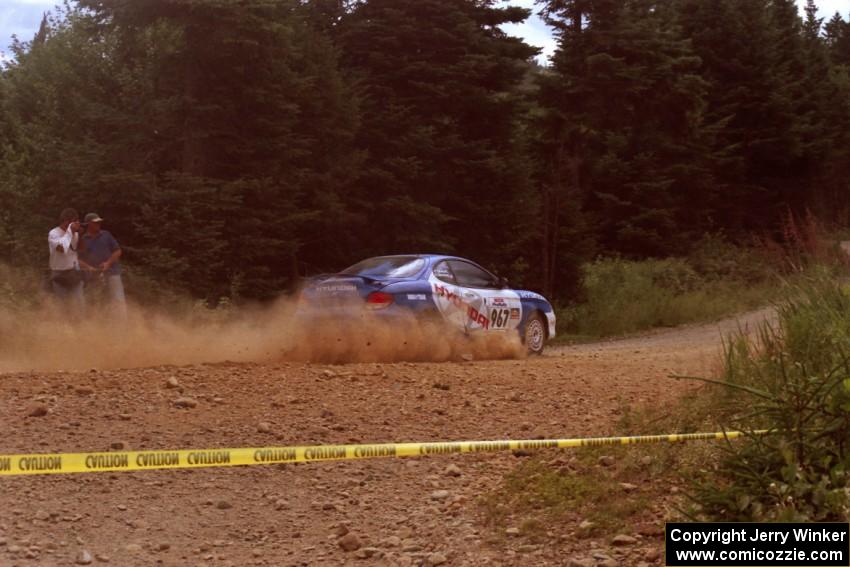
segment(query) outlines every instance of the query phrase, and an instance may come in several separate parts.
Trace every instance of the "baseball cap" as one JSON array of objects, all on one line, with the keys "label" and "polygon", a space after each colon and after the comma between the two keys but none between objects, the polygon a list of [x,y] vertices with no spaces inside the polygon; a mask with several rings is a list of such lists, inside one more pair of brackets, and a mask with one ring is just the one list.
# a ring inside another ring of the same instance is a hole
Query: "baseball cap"
[{"label": "baseball cap", "polygon": [[87,223],[91,222],[100,223],[98,222],[103,222],[104,218],[103,220],[97,213],[87,213],[83,221]]}]

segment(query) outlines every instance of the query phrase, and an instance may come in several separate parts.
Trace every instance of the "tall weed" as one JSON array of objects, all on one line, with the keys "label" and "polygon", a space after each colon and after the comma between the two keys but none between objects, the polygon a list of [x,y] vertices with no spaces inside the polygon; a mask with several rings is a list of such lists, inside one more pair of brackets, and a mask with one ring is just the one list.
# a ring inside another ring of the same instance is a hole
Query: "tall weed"
[{"label": "tall weed", "polygon": [[834,229],[830,230],[816,217],[809,211],[802,215],[796,215],[788,210],[777,232],[754,236],[755,248],[759,250],[762,256],[769,259],[770,263],[777,267],[784,273],[802,273],[813,267],[820,266],[828,266],[832,268],[847,268],[850,263],[850,258],[842,249],[836,235],[838,231]]},{"label": "tall weed", "polygon": [[729,388],[720,402],[723,412],[729,415],[727,426],[733,429],[751,430],[764,428],[773,432],[766,436],[753,436],[746,442],[730,444],[716,476],[699,483],[695,494],[702,513],[708,518],[735,521],[779,520],[784,521],[818,521],[846,519],[848,511],[847,487],[850,462],[850,296],[830,273],[826,273],[791,288],[787,299],[778,306],[778,323],[763,323],[756,336],[738,335],[726,342],[723,383]]}]

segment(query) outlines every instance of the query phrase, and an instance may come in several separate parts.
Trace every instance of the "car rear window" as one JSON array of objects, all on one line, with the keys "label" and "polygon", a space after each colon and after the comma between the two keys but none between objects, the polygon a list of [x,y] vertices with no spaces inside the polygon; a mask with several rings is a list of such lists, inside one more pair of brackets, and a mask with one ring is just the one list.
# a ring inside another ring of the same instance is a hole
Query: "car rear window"
[{"label": "car rear window", "polygon": [[357,275],[371,277],[387,277],[400,278],[416,276],[425,266],[425,260],[414,256],[387,256],[381,257],[369,258],[345,269],[340,273],[350,275]]}]

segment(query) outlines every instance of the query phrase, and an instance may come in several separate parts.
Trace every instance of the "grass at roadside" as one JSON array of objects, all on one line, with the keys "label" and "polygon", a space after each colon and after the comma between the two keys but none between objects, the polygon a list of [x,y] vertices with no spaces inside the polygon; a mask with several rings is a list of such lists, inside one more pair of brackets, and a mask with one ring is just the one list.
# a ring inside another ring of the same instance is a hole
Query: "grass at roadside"
[{"label": "grass at roadside", "polygon": [[496,489],[481,499],[484,521],[498,532],[508,526],[520,526],[520,535],[533,541],[541,536],[535,526],[563,526],[568,538],[611,538],[618,533],[641,533],[641,526],[662,526],[664,521],[707,519],[718,521],[837,521],[848,514],[850,408],[850,291],[837,283],[835,270],[813,267],[783,291],[783,298],[777,302],[778,323],[764,323],[755,335],[740,334],[727,339],[724,366],[715,383],[706,384],[669,408],[625,408],[615,433],[623,435],[764,428],[777,432],[767,437],[750,437],[730,442],[703,442],[626,446],[539,454],[517,465]]},{"label": "grass at roadside", "polygon": [[719,238],[707,237],[689,256],[680,258],[654,259],[635,261],[613,258],[600,259],[582,266],[581,296],[574,304],[557,309],[559,332],[556,342],[577,343],[595,340],[604,337],[624,335],[655,328],[710,321],[771,304],[783,296],[784,290],[809,274],[819,262],[839,267],[842,262],[837,242],[818,244],[818,257],[809,258],[793,251],[735,247]]},{"label": "grass at roadside", "polygon": [[677,258],[658,260],[631,261],[614,258],[601,259],[584,266],[582,270],[583,301],[559,310],[558,317],[562,341],[571,342],[627,334],[659,327],[670,327],[693,322],[709,321],[764,305],[774,299],[779,276],[764,263],[759,263],[755,257],[744,257],[737,260],[750,266],[746,272],[699,263],[691,259]]},{"label": "grass at roadside", "polygon": [[614,496],[623,493],[617,468],[595,471],[595,459],[601,456],[601,451],[594,449],[574,457],[550,459],[532,458],[523,463],[507,476],[500,490],[484,499],[484,504],[489,523],[503,528],[513,525],[519,526],[520,534],[535,542],[540,541],[546,526],[556,525],[566,519],[579,519],[589,522],[583,530],[584,535],[617,530],[634,515],[647,507],[646,496],[638,495],[634,498],[619,498]]},{"label": "grass at roadside", "polygon": [[850,511],[850,443],[850,294],[827,273],[801,283],[777,306],[778,316],[776,323],[763,323],[756,335],[738,335],[727,341],[724,371],[721,381],[728,389],[722,405],[730,427],[745,429],[763,428],[772,431],[771,435],[749,439],[736,445],[719,463],[718,474],[702,482],[696,493],[702,517],[712,520],[735,521],[845,521]]},{"label": "grass at roadside", "polygon": [[[662,444],[601,447],[541,452],[520,462],[504,479],[499,486],[480,499],[483,521],[498,535],[513,526],[519,529],[519,537],[538,544],[553,530],[572,539],[610,539],[618,533],[649,535],[655,543],[665,519],[682,518],[678,508],[683,505],[683,495],[689,491],[693,480],[711,474],[716,460],[722,449],[717,442],[693,442],[685,444]],[[703,431],[717,427],[714,392],[722,393],[718,387],[708,385],[684,397],[679,406],[660,412],[655,408],[624,408],[613,435],[624,435]]]},{"label": "grass at roadside", "polygon": [[746,285],[729,282],[713,282],[702,285],[699,289],[677,292],[654,286],[647,286],[642,289],[623,287],[604,297],[581,304],[558,310],[559,333],[555,340],[556,344],[577,344],[594,341],[601,338],[626,335],[657,328],[673,327],[690,323],[708,322],[768,305],[777,298],[783,282],[777,276],[756,284]]}]

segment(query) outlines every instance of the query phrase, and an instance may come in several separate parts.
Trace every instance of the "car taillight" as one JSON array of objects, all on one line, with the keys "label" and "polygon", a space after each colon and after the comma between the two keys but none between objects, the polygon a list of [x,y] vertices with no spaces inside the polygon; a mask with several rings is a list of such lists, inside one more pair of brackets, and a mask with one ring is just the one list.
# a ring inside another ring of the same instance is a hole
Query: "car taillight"
[{"label": "car taillight", "polygon": [[367,296],[366,301],[367,307],[374,309],[380,309],[388,307],[394,300],[394,295],[382,292],[372,292]]}]

